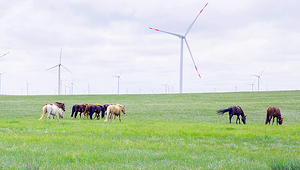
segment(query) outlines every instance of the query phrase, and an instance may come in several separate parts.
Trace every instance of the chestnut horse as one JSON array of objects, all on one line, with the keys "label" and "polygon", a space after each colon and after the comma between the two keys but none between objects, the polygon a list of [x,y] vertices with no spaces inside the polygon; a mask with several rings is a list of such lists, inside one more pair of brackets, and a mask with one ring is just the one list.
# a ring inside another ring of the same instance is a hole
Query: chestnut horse
[{"label": "chestnut horse", "polygon": [[[111,105],[107,107],[107,114],[105,122],[109,121],[109,116],[112,122],[112,115],[114,115],[114,122],[117,115],[118,117],[119,115],[119,120],[121,123],[121,113],[122,111],[124,115],[125,113],[125,106],[123,105],[118,104],[116,105]],[[111,113],[111,117],[110,115]]]},{"label": "chestnut horse", "polygon": [[[65,104],[64,103],[57,102],[53,103],[47,103],[42,106],[51,105],[53,105],[58,106],[56,107],[63,109],[61,110],[65,111]],[[45,117],[45,113],[47,112],[43,113],[40,119],[39,120],[43,119]]]},{"label": "chestnut horse", "polygon": [[[78,112],[80,113],[80,119],[81,117],[82,112],[84,112],[86,108],[87,107],[83,104],[78,104],[80,105],[74,105],[72,108],[72,112],[71,116],[73,119],[73,114],[76,119]],[[74,114],[75,112],[75,116]]]},{"label": "chestnut horse", "polygon": [[277,107],[271,106],[267,108],[267,115],[265,124],[267,125],[269,122],[269,126],[273,116],[273,119],[272,126],[274,123],[275,116],[277,119],[277,126],[279,122],[279,125],[282,125],[283,121],[283,117],[281,117],[280,109]]},{"label": "chestnut horse", "polygon": [[232,119],[233,115],[237,115],[237,116],[236,125],[238,120],[239,120],[239,124],[240,124],[240,120],[239,116],[241,115],[242,117],[242,121],[245,125],[246,123],[246,115],[244,115],[244,113],[241,107],[239,106],[231,106],[227,109],[221,109],[216,112],[219,114],[224,114],[225,112],[229,112],[229,117],[230,123],[231,125],[231,117]]}]

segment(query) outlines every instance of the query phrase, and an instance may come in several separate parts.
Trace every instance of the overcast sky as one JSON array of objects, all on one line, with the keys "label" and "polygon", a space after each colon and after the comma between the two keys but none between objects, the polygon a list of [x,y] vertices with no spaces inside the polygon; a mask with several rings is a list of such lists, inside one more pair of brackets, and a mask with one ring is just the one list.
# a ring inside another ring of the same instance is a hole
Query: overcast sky
[{"label": "overcast sky", "polygon": [[0,2],[0,55],[10,52],[0,59],[1,86],[1,94],[17,95],[22,94],[27,94],[27,82],[29,95],[57,94],[58,84],[58,67],[45,71],[58,64],[62,48],[62,64],[73,73],[61,68],[62,94],[71,94],[70,85],[74,83],[73,94],[117,94],[118,79],[112,75],[119,75],[122,71],[120,83],[120,94],[140,94],[165,93],[165,83],[169,85],[168,92],[179,93],[180,38],[148,29],[151,27],[179,34],[183,34],[207,2],[208,4],[197,20],[187,36],[187,40],[193,53],[194,59],[202,78],[198,77],[189,54],[185,45],[183,53],[183,93],[251,91],[253,87],[257,92],[258,84],[258,79],[250,74],[259,75],[264,70],[261,76],[260,91],[289,90],[300,90],[300,0],[281,1],[277,0],[213,0],[154,0],[150,1],[138,0],[111,0],[107,1],[83,0],[45,0],[41,1],[29,0],[5,0]]}]

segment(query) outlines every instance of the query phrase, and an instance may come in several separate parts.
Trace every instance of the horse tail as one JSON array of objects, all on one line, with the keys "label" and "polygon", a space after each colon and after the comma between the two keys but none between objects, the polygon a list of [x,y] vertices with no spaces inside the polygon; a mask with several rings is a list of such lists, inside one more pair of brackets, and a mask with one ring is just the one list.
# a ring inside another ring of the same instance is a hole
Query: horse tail
[{"label": "horse tail", "polygon": [[225,114],[223,113],[228,112],[232,110],[232,108],[227,108],[229,109],[221,109],[217,111],[217,114]]},{"label": "horse tail", "polygon": [[111,111],[111,107],[107,107],[107,115],[105,121],[106,123],[109,119],[109,115]]},{"label": "horse tail", "polygon": [[42,115],[40,119],[39,120],[43,119],[45,117],[46,109],[47,111],[47,106],[45,106],[47,105],[43,106],[42,113]]},{"label": "horse tail", "polygon": [[269,121],[270,117],[268,113],[267,115],[265,125],[267,125]]},{"label": "horse tail", "polygon": [[76,105],[75,104],[72,108],[72,112],[71,117],[73,118],[74,113],[76,108],[75,109]]}]

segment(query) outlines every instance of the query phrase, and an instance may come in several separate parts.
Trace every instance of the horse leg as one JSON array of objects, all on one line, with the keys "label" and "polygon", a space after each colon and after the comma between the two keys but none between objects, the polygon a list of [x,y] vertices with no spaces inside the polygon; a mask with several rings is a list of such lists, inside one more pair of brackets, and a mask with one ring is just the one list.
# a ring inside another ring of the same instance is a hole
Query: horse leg
[{"label": "horse leg", "polygon": [[121,123],[121,113],[119,116],[119,120]]},{"label": "horse leg", "polygon": [[237,116],[236,123],[237,124],[238,119],[239,121],[239,125],[240,123],[240,119],[238,114]]},{"label": "horse leg", "polygon": [[[58,122],[59,122],[59,118],[58,114],[55,115],[56,117]],[[54,114],[53,117],[54,118]]]},{"label": "horse leg", "polygon": [[272,125],[274,124],[275,116],[273,116],[273,120]]},{"label": "horse leg", "polygon": [[230,114],[229,115],[229,119],[231,125],[231,118],[234,116]]}]

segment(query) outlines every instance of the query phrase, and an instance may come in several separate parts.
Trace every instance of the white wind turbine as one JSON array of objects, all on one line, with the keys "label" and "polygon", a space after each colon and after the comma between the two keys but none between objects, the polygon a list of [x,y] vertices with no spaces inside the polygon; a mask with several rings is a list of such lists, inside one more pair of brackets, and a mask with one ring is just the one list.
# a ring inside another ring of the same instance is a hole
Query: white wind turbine
[{"label": "white wind turbine", "polygon": [[5,72],[1,73],[0,74],[0,96],[1,94],[1,75],[7,73]]},{"label": "white wind turbine", "polygon": [[250,75],[254,76],[258,78],[258,90],[259,92],[259,88],[260,80],[262,84],[261,76],[265,69],[260,73],[262,74],[258,75],[254,75],[252,74]]},{"label": "white wind turbine", "polygon": [[113,76],[118,78],[118,89],[117,93],[119,94],[119,81],[121,77],[121,75],[123,71],[123,69],[119,75],[113,75]]},{"label": "white wind turbine", "polygon": [[47,71],[56,67],[58,67],[58,95],[60,95],[61,88],[61,84],[60,86],[61,83],[60,74],[60,68],[61,66],[71,73],[74,74],[64,66],[61,64],[62,50],[61,48],[60,57],[59,64],[52,67],[46,70]]},{"label": "white wind turbine", "polygon": [[201,78],[194,60],[189,46],[187,42],[186,37],[189,32],[197,19],[204,9],[208,4],[207,2],[206,5],[205,5],[197,16],[191,24],[187,29],[185,34],[183,35],[181,35],[169,32],[164,31],[157,29],[156,29],[149,27],[149,29],[161,32],[175,36],[181,39],[181,43],[180,60],[180,76],[179,89],[179,93],[182,93],[182,89],[183,73],[183,39],[185,42],[191,57],[194,65],[199,77]]}]

